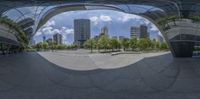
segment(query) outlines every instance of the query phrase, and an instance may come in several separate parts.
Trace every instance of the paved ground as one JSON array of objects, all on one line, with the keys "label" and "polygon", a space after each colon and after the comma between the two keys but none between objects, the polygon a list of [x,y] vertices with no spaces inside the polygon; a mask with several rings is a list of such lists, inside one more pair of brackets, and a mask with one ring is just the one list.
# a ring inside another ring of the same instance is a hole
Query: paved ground
[{"label": "paved ground", "polygon": [[39,52],[38,54],[45,58],[47,60],[57,65],[67,69],[82,71],[85,70],[106,69],[111,69],[122,68],[128,66],[137,62],[141,60],[146,57],[158,56],[161,55],[169,53],[169,52],[150,53],[138,54],[121,54],[113,56],[109,53],[100,54],[98,53],[90,53],[90,51],[88,50],[79,50],[75,51],[66,51],[48,52]]},{"label": "paved ground", "polygon": [[173,59],[170,54],[148,57],[128,66],[122,68],[112,69],[100,69],[84,71],[78,71],[69,69],[65,69],[50,62],[36,53],[23,53],[25,54],[20,54],[3,57],[0,57],[0,99],[199,99],[200,95],[200,62],[198,58],[190,59]]}]

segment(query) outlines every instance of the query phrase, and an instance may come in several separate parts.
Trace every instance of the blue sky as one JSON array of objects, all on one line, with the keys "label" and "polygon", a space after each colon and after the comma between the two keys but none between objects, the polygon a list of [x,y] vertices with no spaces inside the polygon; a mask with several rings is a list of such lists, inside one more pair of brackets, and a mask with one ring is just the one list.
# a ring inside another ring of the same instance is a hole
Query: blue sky
[{"label": "blue sky", "polygon": [[161,34],[155,25],[154,25],[146,19],[142,18],[142,17],[131,14],[110,10],[89,10],[85,11],[72,11],[59,14],[50,19],[45,25],[40,28],[34,37],[34,38],[37,42],[41,42],[42,40],[42,36],[45,35],[47,39],[48,38],[52,38],[52,35],[56,33],[60,33],[62,34],[64,39],[63,40],[64,44],[72,44],[73,42],[74,34],[73,23],[74,19],[90,19],[91,21],[91,36],[93,37],[99,34],[102,27],[107,26],[109,30],[109,32],[108,32],[111,37],[114,36],[121,36],[130,37],[130,27],[133,26],[137,26],[142,25],[144,24],[148,26],[148,31],[150,34],[151,39],[156,38],[159,33],[159,35]]}]

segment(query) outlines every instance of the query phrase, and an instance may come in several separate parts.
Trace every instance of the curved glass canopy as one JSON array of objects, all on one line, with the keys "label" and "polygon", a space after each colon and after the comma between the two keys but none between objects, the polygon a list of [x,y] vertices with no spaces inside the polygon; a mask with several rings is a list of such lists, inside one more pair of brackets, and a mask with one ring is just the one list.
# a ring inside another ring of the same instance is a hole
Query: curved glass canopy
[{"label": "curved glass canopy", "polygon": [[114,10],[123,12],[131,14],[136,14],[143,17],[147,18],[157,26],[163,35],[169,46],[172,52],[175,57],[191,57],[193,50],[194,46],[199,45],[199,23],[200,19],[199,14],[200,13],[199,8],[200,1],[196,0],[108,0],[73,0],[69,1],[61,0],[32,0],[32,2],[25,0],[16,0],[14,1],[2,1],[0,4],[1,5],[0,10],[1,16],[7,18],[11,20],[15,23],[23,30],[30,40],[39,28],[45,24],[49,19],[58,14],[64,12],[68,11],[81,10],[92,10],[103,9]]}]

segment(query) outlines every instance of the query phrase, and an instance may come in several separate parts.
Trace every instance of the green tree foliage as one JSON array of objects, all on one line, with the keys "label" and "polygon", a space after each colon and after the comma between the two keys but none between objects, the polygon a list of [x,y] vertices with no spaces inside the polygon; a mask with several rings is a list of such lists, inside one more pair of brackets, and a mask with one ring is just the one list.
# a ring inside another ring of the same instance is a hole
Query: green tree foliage
[{"label": "green tree foliage", "polygon": [[190,19],[194,22],[200,22],[200,16],[191,16]]},{"label": "green tree foliage", "polygon": [[168,23],[171,22],[173,22],[176,27],[176,20],[180,18],[179,16],[167,16],[169,17],[158,18],[160,19],[156,20],[156,23],[159,25],[165,30],[169,29],[170,27]]},{"label": "green tree foliage", "polygon": [[168,48],[168,47],[166,43],[161,43],[160,45],[160,49],[163,50],[169,49]]},{"label": "green tree foliage", "polygon": [[42,45],[43,49],[48,49],[49,47],[48,43],[47,42],[43,42]]},{"label": "green tree foliage", "polygon": [[41,42],[32,47],[34,48],[38,50],[38,51],[43,50],[50,50],[48,49],[55,50],[63,50],[68,49],[69,50],[73,50],[77,49],[77,46],[75,45],[69,45],[57,44],[54,42],[47,42],[49,43],[45,42]]},{"label": "green tree foliage", "polygon": [[132,50],[132,51],[137,48],[137,38],[131,38],[129,42],[129,45]]},{"label": "green tree foliage", "polygon": [[[22,28],[18,26],[16,22],[15,24],[15,22],[11,20],[6,17],[0,17],[0,23],[5,25],[9,27],[8,28],[12,29],[13,30],[19,34],[15,35],[16,37],[19,41],[21,45],[21,48],[24,49],[28,47],[28,42],[29,44],[28,38],[24,31],[22,30],[24,29],[20,29]],[[11,34],[13,32],[12,30]]]},{"label": "green tree foliage", "polygon": [[160,49],[160,42],[156,42],[156,49]]},{"label": "green tree foliage", "polygon": [[109,37],[105,35],[103,35],[99,38],[98,43],[100,49],[104,49],[106,51],[107,48],[108,50],[109,46]]},{"label": "green tree foliage", "polygon": [[56,44],[56,49],[61,50],[63,50],[67,47],[65,45],[59,44],[57,46]]},{"label": "green tree foliage", "polygon": [[143,38],[138,41],[138,46],[140,50],[145,50],[151,46],[151,41],[149,39],[145,39]]},{"label": "green tree foliage", "polygon": [[48,42],[49,48],[49,49],[53,50],[56,49],[56,44],[57,46],[56,42],[52,41],[53,42]]},{"label": "green tree foliage", "polygon": [[41,42],[37,44],[33,47],[36,48],[39,52],[39,50],[43,49],[43,45],[42,42]]},{"label": "green tree foliage", "polygon": [[176,19],[178,19],[178,16],[171,16],[166,19],[170,22],[173,22],[175,26],[176,24]]},{"label": "green tree foliage", "polygon": [[118,49],[120,46],[120,42],[116,39],[113,38],[108,41],[110,41],[109,44],[112,49],[113,52],[115,50],[113,49]]},{"label": "green tree foliage", "polygon": [[152,40],[150,40],[150,48],[152,49],[156,49],[156,40],[154,39]]},{"label": "green tree foliage", "polygon": [[91,54],[93,52],[93,48],[94,48],[96,43],[94,39],[88,39],[84,44],[85,49],[86,48],[90,48],[91,50]]},{"label": "green tree foliage", "polygon": [[122,45],[125,52],[129,47],[129,39],[123,39],[121,42]]}]

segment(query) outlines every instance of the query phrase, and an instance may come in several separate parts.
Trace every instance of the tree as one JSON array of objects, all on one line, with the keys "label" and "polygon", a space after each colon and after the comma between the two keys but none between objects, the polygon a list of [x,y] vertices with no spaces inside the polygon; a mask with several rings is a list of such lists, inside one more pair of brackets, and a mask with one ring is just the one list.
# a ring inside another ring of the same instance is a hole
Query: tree
[{"label": "tree", "polygon": [[168,18],[169,21],[173,21],[175,26],[176,26],[176,19],[178,19],[178,17],[176,16],[170,16],[172,17],[168,17]]},{"label": "tree", "polygon": [[94,46],[95,48],[95,40],[93,39],[88,39],[84,44],[85,49],[86,48],[90,48],[91,50],[91,54],[93,51]]},{"label": "tree", "polygon": [[42,42],[38,43],[33,47],[36,48],[38,50],[39,50],[43,49]]},{"label": "tree", "polygon": [[112,51],[115,51],[113,50],[119,48],[119,44],[118,40],[113,38],[112,40],[111,38],[109,44],[112,49]]},{"label": "tree", "polygon": [[57,46],[56,44],[56,49],[61,50],[65,49],[67,47],[65,45],[59,44]]},{"label": "tree", "polygon": [[106,51],[107,48],[108,50],[109,46],[109,37],[105,35],[103,35],[99,38],[98,43],[100,49],[104,49]]},{"label": "tree", "polygon": [[137,38],[131,38],[129,42],[129,45],[132,50],[133,51],[136,47],[137,49]]},{"label": "tree", "polygon": [[155,44],[156,48],[156,49],[160,49],[160,42],[156,42],[156,46]]},{"label": "tree", "polygon": [[49,48],[49,46],[47,42],[43,42],[42,44],[44,50],[45,48],[45,50]]},{"label": "tree", "polygon": [[52,50],[56,49],[56,42],[52,41],[53,42],[48,42],[49,48]]},{"label": "tree", "polygon": [[150,41],[150,48],[152,49],[156,49],[156,43],[157,43],[155,39],[151,40]]},{"label": "tree", "polygon": [[1,17],[0,19],[0,23],[5,25],[8,26],[9,30],[10,33],[17,34],[13,32],[17,32],[19,34],[17,35],[16,36],[16,37],[20,43],[21,47],[21,49],[29,48],[28,47],[28,42],[29,44],[28,38],[26,34],[22,28],[17,25],[17,23],[10,19],[6,16],[5,17]]},{"label": "tree", "polygon": [[143,38],[138,41],[138,46],[140,49],[141,50],[145,50],[150,47],[151,43],[152,42],[148,39]]},{"label": "tree", "polygon": [[124,51],[127,51],[125,50],[129,48],[129,39],[126,38],[122,40],[121,43],[123,47]]},{"label": "tree", "polygon": [[169,49],[168,48],[168,47],[166,43],[161,43],[160,45],[160,49],[163,50]]}]

